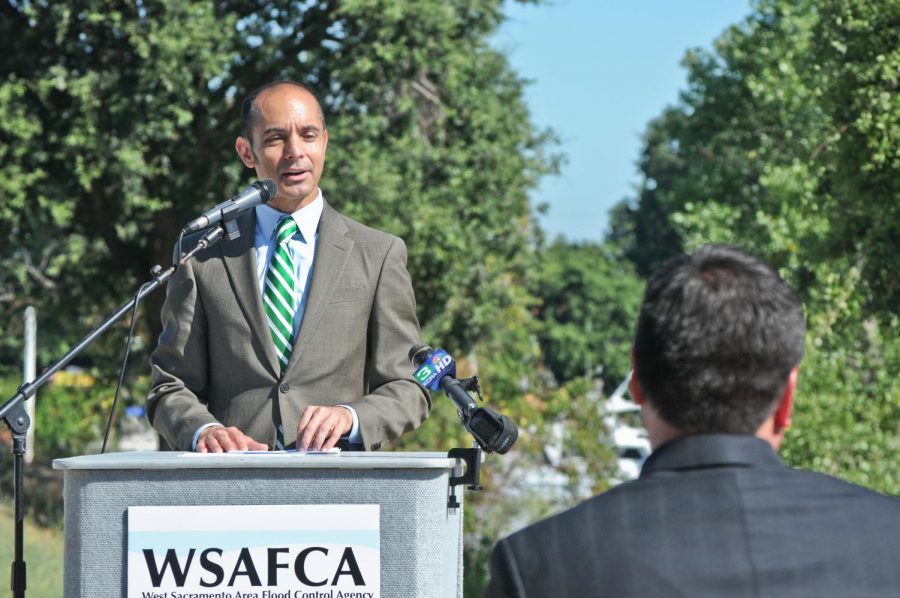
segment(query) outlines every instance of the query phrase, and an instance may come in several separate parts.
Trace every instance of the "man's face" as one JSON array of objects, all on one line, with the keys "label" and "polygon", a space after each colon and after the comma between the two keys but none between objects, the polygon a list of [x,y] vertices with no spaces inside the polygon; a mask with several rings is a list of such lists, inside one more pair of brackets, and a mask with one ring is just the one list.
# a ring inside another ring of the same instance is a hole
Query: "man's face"
[{"label": "man's face", "polygon": [[314,97],[306,91],[293,85],[280,85],[263,91],[256,99],[255,103],[258,116],[253,129],[252,141],[239,136],[236,142],[237,152],[246,166],[254,168],[259,179],[269,178],[276,182],[279,194],[269,204],[282,212],[291,213],[313,201],[317,195],[318,182],[323,171],[328,137],[322,121],[320,109]]}]

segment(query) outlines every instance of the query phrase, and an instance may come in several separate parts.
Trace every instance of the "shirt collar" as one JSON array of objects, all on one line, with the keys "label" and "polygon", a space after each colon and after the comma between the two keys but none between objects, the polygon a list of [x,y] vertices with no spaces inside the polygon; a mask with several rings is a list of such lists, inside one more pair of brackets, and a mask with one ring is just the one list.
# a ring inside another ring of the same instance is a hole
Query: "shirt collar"
[{"label": "shirt collar", "polygon": [[[316,198],[309,204],[289,215],[296,222],[305,242],[310,242],[314,239],[324,207],[324,201],[322,193],[319,188]],[[262,204],[255,207],[257,229],[267,241],[271,242],[277,224],[286,214],[275,209],[266,204]]]}]

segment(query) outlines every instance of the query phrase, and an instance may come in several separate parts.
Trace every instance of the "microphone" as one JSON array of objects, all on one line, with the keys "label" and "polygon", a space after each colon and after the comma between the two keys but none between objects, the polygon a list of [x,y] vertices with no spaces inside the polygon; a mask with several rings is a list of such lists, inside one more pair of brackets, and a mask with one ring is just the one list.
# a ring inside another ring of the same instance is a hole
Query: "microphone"
[{"label": "microphone", "polygon": [[443,390],[453,401],[462,415],[468,418],[477,407],[476,401],[462,388],[461,383],[455,378],[456,370],[456,364],[452,357],[442,349],[435,350],[425,344],[417,344],[410,349],[409,357],[414,366],[418,368],[415,373],[416,379],[424,386],[432,391]]},{"label": "microphone", "polygon": [[441,390],[450,397],[456,406],[460,420],[484,451],[505,454],[516,441],[518,434],[517,427],[510,419],[487,408],[480,408],[467,391],[466,386],[477,389],[477,378],[456,380],[456,364],[452,357],[442,349],[436,350],[425,344],[416,344],[410,350],[408,356],[412,363],[417,369],[413,375],[422,386],[434,391]]},{"label": "microphone", "polygon": [[216,224],[220,222],[233,220],[245,211],[254,207],[269,202],[277,193],[277,185],[270,179],[264,179],[255,182],[243,191],[207,211],[202,215],[188,223],[181,231],[185,234],[195,232]]}]

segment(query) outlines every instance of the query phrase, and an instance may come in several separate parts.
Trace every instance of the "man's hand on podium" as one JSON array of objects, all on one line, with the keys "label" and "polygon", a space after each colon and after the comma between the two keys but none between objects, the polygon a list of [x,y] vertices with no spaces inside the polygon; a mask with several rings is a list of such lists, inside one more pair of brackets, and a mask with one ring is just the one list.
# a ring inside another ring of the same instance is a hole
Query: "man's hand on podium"
[{"label": "man's hand on podium", "polygon": [[309,406],[304,409],[298,424],[296,447],[299,451],[316,450],[328,450],[334,447],[341,437],[351,432],[353,425],[353,417],[349,409],[339,406]]},{"label": "man's hand on podium", "polygon": [[212,426],[201,431],[195,450],[200,453],[218,453],[231,451],[268,450],[267,445],[256,441],[242,432],[236,427]]}]

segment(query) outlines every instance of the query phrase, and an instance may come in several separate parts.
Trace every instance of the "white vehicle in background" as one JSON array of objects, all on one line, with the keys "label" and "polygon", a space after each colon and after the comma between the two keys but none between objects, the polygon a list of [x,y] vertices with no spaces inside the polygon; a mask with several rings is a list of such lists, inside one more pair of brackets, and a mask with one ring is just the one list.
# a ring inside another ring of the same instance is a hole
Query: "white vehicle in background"
[{"label": "white vehicle in background", "polygon": [[632,375],[630,371],[627,376],[611,395],[604,405],[604,421],[611,436],[618,455],[617,459],[619,472],[618,479],[622,481],[632,480],[638,477],[644,462],[651,452],[650,444],[645,430],[640,419],[640,407],[632,401],[624,397]]},{"label": "white vehicle in background", "polygon": [[613,430],[613,439],[618,452],[619,479],[625,481],[636,479],[639,475],[644,462],[651,452],[650,445],[646,435],[646,431],[642,428],[638,429],[628,426],[621,426]]}]

